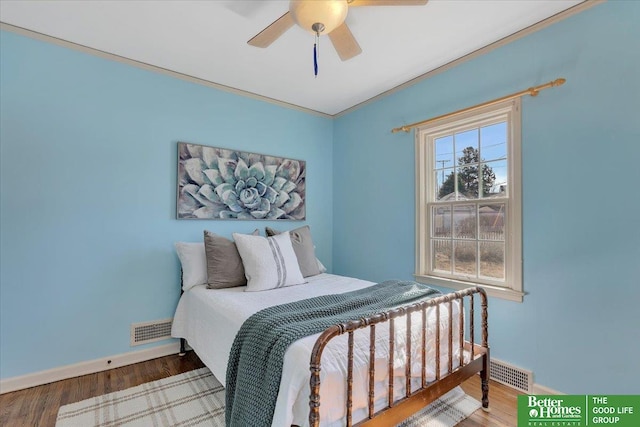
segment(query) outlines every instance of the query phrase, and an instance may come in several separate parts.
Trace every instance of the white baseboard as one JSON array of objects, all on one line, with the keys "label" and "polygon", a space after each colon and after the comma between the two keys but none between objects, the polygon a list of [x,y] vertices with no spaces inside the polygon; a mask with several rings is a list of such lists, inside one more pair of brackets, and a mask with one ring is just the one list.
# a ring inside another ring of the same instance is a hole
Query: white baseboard
[{"label": "white baseboard", "polygon": [[6,393],[49,383],[61,380],[94,373],[124,366],[149,360],[156,358],[179,353],[180,342],[172,343],[142,350],[134,351],[108,357],[78,363],[29,374],[0,380],[0,394]]},{"label": "white baseboard", "polygon": [[540,395],[564,395],[565,393],[560,392],[545,386],[535,383],[533,385],[533,394]]}]

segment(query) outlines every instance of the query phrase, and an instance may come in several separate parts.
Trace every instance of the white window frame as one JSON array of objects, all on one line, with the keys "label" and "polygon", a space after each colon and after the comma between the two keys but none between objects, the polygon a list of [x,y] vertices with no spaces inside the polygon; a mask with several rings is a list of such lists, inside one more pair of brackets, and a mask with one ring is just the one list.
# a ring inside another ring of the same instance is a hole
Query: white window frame
[{"label": "white window frame", "polygon": [[[488,295],[508,300],[522,302],[524,296],[522,274],[522,230],[521,147],[521,111],[520,98],[454,115],[418,128],[415,133],[416,161],[416,250],[415,275],[416,281],[459,290],[473,286],[481,286],[486,290]],[[434,140],[438,137],[467,129],[485,125],[499,119],[506,119],[508,136],[507,149],[507,174],[508,180],[507,197],[496,199],[477,199],[478,202],[496,201],[506,204],[505,257],[505,281],[494,281],[430,270],[432,257],[430,240],[431,224],[431,205],[437,204],[435,192],[436,188],[434,169]]]}]

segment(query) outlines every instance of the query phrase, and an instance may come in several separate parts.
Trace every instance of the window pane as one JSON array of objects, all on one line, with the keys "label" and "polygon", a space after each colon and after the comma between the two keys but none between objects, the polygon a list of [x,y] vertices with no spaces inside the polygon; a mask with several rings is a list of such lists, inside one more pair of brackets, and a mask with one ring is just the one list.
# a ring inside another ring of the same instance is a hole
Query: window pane
[{"label": "window pane", "polygon": [[432,208],[432,237],[449,238],[451,237],[451,206],[439,206]]},{"label": "window pane", "polygon": [[452,242],[449,240],[432,240],[432,249],[431,253],[433,254],[432,265],[433,269],[446,272],[451,274],[451,254]]},{"label": "window pane", "polygon": [[504,241],[505,219],[505,204],[487,204],[485,205],[480,205],[479,210],[479,220],[480,230],[479,239],[484,240],[495,240]]},{"label": "window pane", "polygon": [[502,122],[493,125],[482,127],[480,130],[480,149],[481,157],[484,161],[501,160],[507,158],[507,122]]},{"label": "window pane", "polygon": [[483,197],[507,197],[508,180],[507,169],[507,161],[504,160],[500,161],[496,161],[484,163],[482,166],[483,174]]},{"label": "window pane", "polygon": [[479,129],[476,128],[471,130],[454,134],[455,155],[457,164],[469,163],[463,160],[472,152],[478,152],[479,142]]},{"label": "window pane", "polygon": [[478,171],[479,169],[477,163],[473,163],[456,168],[459,176],[458,189],[458,200],[468,200],[477,199],[479,190]]},{"label": "window pane", "polygon": [[477,234],[476,231],[476,205],[456,205],[453,212],[454,230],[454,237],[456,238],[475,239]]},{"label": "window pane", "polygon": [[447,169],[443,169],[435,172],[435,182],[437,183],[436,194],[436,200],[455,200],[455,181],[454,169],[451,168]]},{"label": "window pane", "polygon": [[480,242],[480,275],[486,277],[498,279],[504,279],[505,276],[504,259],[505,244],[498,242]]},{"label": "window pane", "polygon": [[435,149],[435,163],[433,166],[434,169],[439,169],[454,166],[454,159],[453,136],[449,134],[448,136],[440,138],[435,139],[434,143]]},{"label": "window pane", "polygon": [[[477,199],[479,192],[479,164],[480,160],[478,148],[478,129],[474,129],[460,134],[456,134],[456,148],[457,172],[459,176],[458,191],[458,200]],[[457,145],[460,143],[465,142],[463,145]]]},{"label": "window pane", "polygon": [[454,273],[476,276],[476,267],[477,251],[476,242],[454,241],[454,254],[455,264]]}]

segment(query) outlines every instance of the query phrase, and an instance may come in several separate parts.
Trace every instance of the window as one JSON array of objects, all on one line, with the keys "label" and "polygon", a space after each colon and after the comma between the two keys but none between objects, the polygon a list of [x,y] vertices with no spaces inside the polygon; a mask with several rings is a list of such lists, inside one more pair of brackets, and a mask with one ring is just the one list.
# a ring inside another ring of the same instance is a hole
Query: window
[{"label": "window", "polygon": [[456,289],[479,285],[484,287],[489,295],[522,302],[521,186],[520,115],[520,101],[512,100],[471,112],[464,113],[440,120],[418,129],[416,133],[417,179],[416,280]]}]

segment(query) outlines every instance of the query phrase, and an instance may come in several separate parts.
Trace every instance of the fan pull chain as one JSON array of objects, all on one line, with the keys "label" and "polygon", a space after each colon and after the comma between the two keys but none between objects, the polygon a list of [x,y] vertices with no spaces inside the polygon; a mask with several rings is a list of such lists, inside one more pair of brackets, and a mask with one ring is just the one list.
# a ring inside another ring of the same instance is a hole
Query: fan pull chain
[{"label": "fan pull chain", "polygon": [[314,47],[314,75],[317,79],[318,72],[318,68],[319,48],[319,34],[320,33],[316,32]]}]

